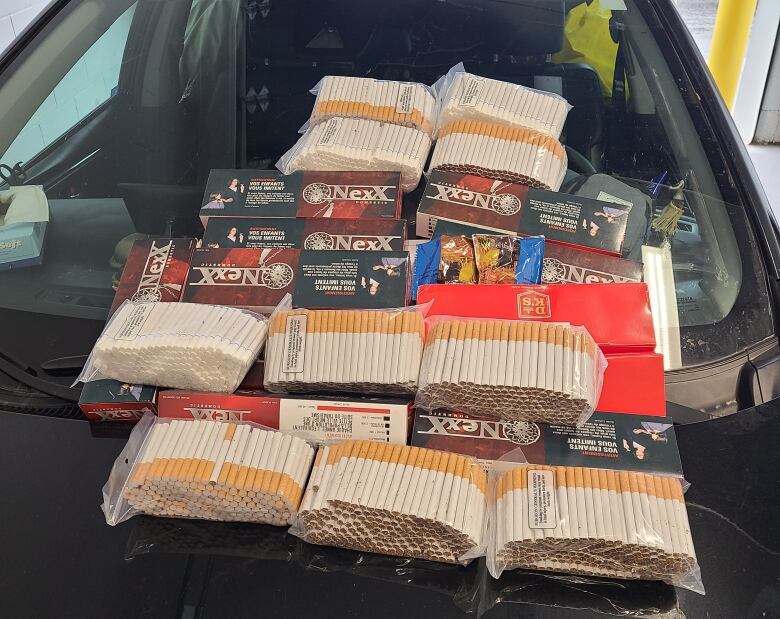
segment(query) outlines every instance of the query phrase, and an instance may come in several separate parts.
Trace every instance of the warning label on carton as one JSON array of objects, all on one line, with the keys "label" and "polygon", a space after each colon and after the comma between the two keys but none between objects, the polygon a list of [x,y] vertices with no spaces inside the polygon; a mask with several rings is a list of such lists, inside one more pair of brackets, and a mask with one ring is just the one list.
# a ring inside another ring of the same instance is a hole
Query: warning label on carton
[{"label": "warning label on carton", "polygon": [[341,122],[340,118],[331,118],[326,123],[318,143],[320,145],[327,145],[335,142],[336,135],[339,129]]},{"label": "warning label on carton", "polygon": [[283,354],[283,372],[299,373],[303,372],[304,366],[305,345],[307,318],[305,315],[295,315],[287,317]]},{"label": "warning label on carton", "polygon": [[481,78],[473,77],[469,77],[466,81],[460,98],[459,105],[472,107],[476,105],[480,96],[484,86],[484,82]]},{"label": "warning label on carton", "polygon": [[403,114],[408,114],[412,112],[413,108],[413,100],[414,84],[401,84],[400,86],[396,104],[396,113]]},{"label": "warning label on carton", "polygon": [[134,340],[140,335],[147,320],[152,310],[156,305],[153,303],[141,303],[135,305],[132,309],[129,316],[125,320],[114,338],[117,340]]},{"label": "warning label on carton", "polygon": [[547,470],[529,470],[527,479],[529,499],[529,527],[533,529],[552,529],[556,528],[558,520],[556,512],[554,472]]}]

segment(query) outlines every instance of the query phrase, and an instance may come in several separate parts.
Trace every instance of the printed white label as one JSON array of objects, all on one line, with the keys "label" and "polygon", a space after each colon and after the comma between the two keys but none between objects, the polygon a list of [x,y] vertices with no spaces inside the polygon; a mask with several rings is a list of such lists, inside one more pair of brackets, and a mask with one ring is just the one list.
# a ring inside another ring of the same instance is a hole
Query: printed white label
[{"label": "printed white label", "polygon": [[300,373],[304,370],[305,345],[307,318],[305,315],[293,315],[287,317],[283,354],[283,372]]},{"label": "printed white label", "polygon": [[597,200],[618,204],[631,207],[634,205],[630,202],[603,191],[597,196]]},{"label": "printed white label", "polygon": [[334,143],[338,131],[342,120],[338,118],[331,118],[326,122],[321,136],[318,142],[319,145],[326,145]]},{"label": "printed white label", "polygon": [[555,529],[558,521],[556,510],[554,472],[547,470],[529,470],[527,479],[529,500],[529,527],[533,529]]},{"label": "printed white label", "polygon": [[400,87],[396,103],[396,113],[403,114],[410,114],[413,110],[413,103],[414,85],[410,84],[401,84]]},{"label": "printed white label", "polygon": [[280,400],[279,419],[279,430],[292,433],[302,438],[319,440],[328,439],[346,439],[371,440],[396,444],[405,444],[407,412],[405,406],[380,404],[376,405],[356,404],[340,401],[284,399]]},{"label": "printed white label", "polygon": [[153,303],[142,303],[134,306],[130,314],[125,320],[115,337],[116,340],[126,340],[130,341],[136,339],[140,334],[155,304]]},{"label": "printed white label", "polygon": [[484,87],[484,80],[476,77],[469,77],[467,79],[462,92],[459,103],[460,106],[468,106],[472,107],[476,105]]},{"label": "printed white label", "polygon": [[611,10],[626,11],[627,9],[626,5],[624,0],[601,0],[600,4],[600,8],[606,10]]}]

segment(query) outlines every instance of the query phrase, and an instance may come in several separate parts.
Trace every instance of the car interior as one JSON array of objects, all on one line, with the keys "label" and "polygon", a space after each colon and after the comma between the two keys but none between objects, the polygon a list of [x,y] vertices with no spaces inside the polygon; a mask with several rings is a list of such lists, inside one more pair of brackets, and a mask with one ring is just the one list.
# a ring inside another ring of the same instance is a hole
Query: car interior
[{"label": "car interior", "polygon": [[[0,357],[22,374],[36,373],[52,396],[73,398],[68,384],[98,333],[112,299],[118,248],[129,235],[200,236],[202,229],[197,214],[211,168],[270,168],[294,143],[312,108],[311,88],[325,75],[354,75],[431,84],[461,60],[472,73],[558,93],[573,105],[562,138],[570,166],[562,191],[576,192],[585,179],[604,173],[647,195],[649,207],[638,214],[644,230],[627,257],[642,260],[641,245],[663,245],[649,223],[675,193],[671,186],[685,179],[686,208],[671,246],[680,348],[679,368],[702,365],[744,349],[744,341],[712,345],[730,326],[737,308],[740,321],[766,290],[759,270],[743,268],[744,260],[759,260],[743,248],[756,246],[739,198],[720,177],[719,152],[705,150],[706,117],[678,90],[672,70],[677,61],[657,43],[643,0],[629,1],[627,11],[604,11],[593,17],[594,61],[571,47],[572,15],[589,7],[585,0],[377,0],[373,2],[294,0],[278,3],[267,0],[124,0],[110,3],[70,2],[37,35],[36,42],[10,61],[0,79],[0,154],[0,173],[7,184],[42,184],[52,207],[46,262],[38,269],[0,272],[1,306],[22,324],[36,322],[30,311],[58,317],[73,336],[58,335],[54,352],[48,345],[39,357],[17,329],[4,340]],[[117,81],[109,97],[27,161],[12,161],[9,147],[33,114],[88,49],[127,11],[132,12]],[[770,315],[749,326],[752,341],[762,341],[772,333]],[[410,238],[421,188],[404,197]],[[606,54],[608,67],[594,66]],[[654,192],[650,182],[661,175]]]}]

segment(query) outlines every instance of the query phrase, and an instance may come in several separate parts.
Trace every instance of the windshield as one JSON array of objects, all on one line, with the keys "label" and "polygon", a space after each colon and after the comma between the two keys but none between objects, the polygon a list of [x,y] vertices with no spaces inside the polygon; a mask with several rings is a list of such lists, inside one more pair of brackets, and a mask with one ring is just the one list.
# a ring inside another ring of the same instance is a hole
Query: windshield
[{"label": "windshield", "polygon": [[[640,205],[640,216],[627,237],[622,256],[639,264],[650,290],[659,349],[664,353],[670,404],[708,416],[731,413],[753,401],[738,402],[738,374],[748,352],[774,335],[765,270],[747,214],[727,170],[726,156],[713,137],[708,118],[650,1],[533,0],[464,2],[299,0],[277,3],[231,0],[71,0],[6,65],[0,77],[0,168],[6,185],[43,185],[51,212],[41,263],[0,271],[0,370],[7,384],[0,406],[46,408],[45,393],[61,404],[79,397],[69,386],[103,325],[130,245],[138,237],[202,237],[198,212],[209,172],[216,168],[270,168],[296,141],[313,105],[311,90],[324,75],[352,75],[432,84],[460,61],[472,73],[557,93],[573,105],[561,137],[569,160],[561,192]],[[697,370],[730,362],[731,371],[714,389],[685,389]],[[682,209],[674,221],[674,237],[666,237],[651,226],[675,199]],[[405,195],[403,214],[409,221],[411,239],[421,187]],[[604,308],[620,319],[620,308]]]}]

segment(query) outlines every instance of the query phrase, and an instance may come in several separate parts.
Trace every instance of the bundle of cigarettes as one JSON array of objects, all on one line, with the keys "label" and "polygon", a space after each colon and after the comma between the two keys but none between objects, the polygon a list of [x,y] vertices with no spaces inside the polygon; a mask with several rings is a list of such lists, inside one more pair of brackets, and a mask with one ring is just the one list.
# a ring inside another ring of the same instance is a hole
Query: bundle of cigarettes
[{"label": "bundle of cigarettes", "polygon": [[324,310],[316,311],[303,309],[276,313],[272,316],[265,362],[265,385],[267,390],[274,392],[300,392],[327,391],[402,395],[415,393],[424,343],[424,325],[422,315],[414,310]]},{"label": "bundle of cigarettes", "polygon": [[365,441],[352,441],[319,449],[293,532],[309,542],[358,550],[453,563],[467,563],[466,553],[482,547],[486,509],[486,475],[475,459],[447,452]]},{"label": "bundle of cigarettes", "polygon": [[623,578],[676,581],[696,568],[697,563],[680,482],[672,477],[642,473],[573,467],[529,466],[506,471],[497,481],[495,547],[490,553],[495,562],[491,570],[496,578],[503,569],[524,568]]},{"label": "bundle of cigarettes", "polygon": [[565,175],[568,161],[564,147],[557,139],[533,129],[521,127],[511,127],[495,122],[462,119],[451,121],[441,127],[429,168],[470,174],[527,185],[533,187],[555,191],[559,190]]},{"label": "bundle of cigarettes", "polygon": [[511,127],[526,127],[559,139],[571,106],[564,98],[555,94],[541,91],[502,81],[482,77],[463,72],[455,74],[444,96],[444,103],[438,118],[439,127],[456,120],[492,121]]},{"label": "bundle of cigarettes", "polygon": [[305,484],[314,456],[314,450],[306,441],[283,433],[259,429],[250,425],[201,420],[174,420],[169,422],[158,421],[152,425],[131,472],[124,491],[124,497],[133,509],[146,514],[161,516],[199,518],[212,520],[257,522],[278,525],[290,524],[300,504]]},{"label": "bundle of cigarettes", "polygon": [[402,191],[411,191],[418,185],[431,144],[431,138],[424,132],[414,128],[379,121],[352,118],[334,117],[325,122],[310,127],[292,148],[277,162],[277,166],[285,175],[299,170],[334,171],[373,171],[400,172]]},{"label": "bundle of cigarettes", "polygon": [[98,378],[111,378],[132,384],[146,384],[202,391],[234,392],[261,351],[267,332],[267,319],[252,313],[228,307],[185,303],[135,303],[127,301],[123,304],[112,317],[96,344],[80,379],[86,381]]},{"label": "bundle of cigarettes", "polygon": [[440,408],[509,421],[525,421],[571,425],[579,425],[591,415],[597,402],[604,369],[603,356],[587,331],[583,327],[539,322],[481,319],[447,318],[433,324],[428,333],[420,375],[416,405],[427,410]]},{"label": "bundle of cigarettes", "polygon": [[418,83],[377,80],[373,79],[341,76],[325,76],[313,91],[317,97],[311,117],[311,125],[318,124],[333,117],[359,118],[401,125],[417,129],[431,135],[435,120],[435,100],[428,87]]}]

